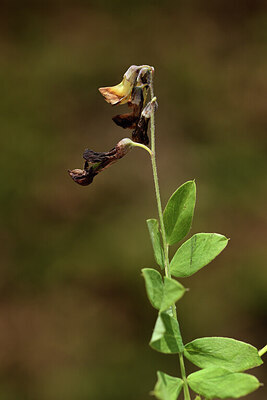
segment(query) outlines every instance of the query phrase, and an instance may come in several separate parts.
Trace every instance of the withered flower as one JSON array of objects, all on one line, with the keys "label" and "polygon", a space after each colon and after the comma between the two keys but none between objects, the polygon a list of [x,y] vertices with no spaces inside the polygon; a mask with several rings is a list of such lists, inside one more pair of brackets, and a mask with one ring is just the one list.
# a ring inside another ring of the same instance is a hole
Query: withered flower
[{"label": "withered flower", "polygon": [[69,174],[74,181],[82,186],[86,186],[92,183],[95,176],[100,172],[126,155],[132,148],[135,144],[129,138],[125,138],[120,141],[115,147],[108,152],[95,152],[92,150],[87,149],[84,151],[83,158],[85,159],[84,170],[79,169],[69,170]]},{"label": "withered flower", "polygon": [[[149,145],[149,139],[147,133],[148,125],[151,113],[153,109],[152,102],[142,111],[144,103],[145,103],[148,89],[151,82],[151,77],[154,71],[153,67],[147,65],[137,66],[134,65],[129,68],[125,74],[122,82],[117,86],[99,89],[107,101],[112,104],[124,104],[127,100],[128,106],[132,109],[132,113],[119,114],[112,118],[116,124],[124,128],[134,129],[132,136],[133,141],[146,145]],[[124,86],[125,91],[123,93],[125,97],[121,97],[121,91]]]},{"label": "withered flower", "polygon": [[102,94],[107,102],[113,105],[120,104],[124,104],[128,102],[130,98],[132,91],[134,87],[146,84],[145,82],[149,75],[148,71],[152,72],[152,67],[144,65],[140,66],[132,65],[126,72],[123,77],[123,79],[118,85],[110,87],[105,87],[99,88],[100,93]]},{"label": "withered flower", "polygon": [[144,100],[143,91],[144,90],[140,87],[134,87],[133,91],[132,92],[130,100],[128,102],[128,106],[132,109],[132,113],[121,114],[114,116],[112,119],[117,125],[126,128],[134,129],[136,126],[140,118]]},{"label": "withered flower", "polygon": [[132,133],[132,140],[135,142],[143,144],[147,146],[149,143],[149,138],[147,134],[148,126],[151,116],[152,112],[153,112],[155,107],[157,107],[156,98],[154,98],[149,102],[143,110],[141,114],[141,116],[136,127]]},{"label": "withered flower", "polygon": [[151,100],[143,110],[146,98],[154,68],[147,65],[136,66],[132,65],[126,72],[121,83],[115,86],[99,88],[100,93],[104,96],[105,100],[112,105],[128,103],[131,112],[124,114],[120,114],[113,117],[113,121],[118,125],[124,128],[134,129],[132,133],[132,140],[128,138],[123,139],[112,149],[108,152],[95,152],[92,150],[86,149],[83,155],[85,162],[83,169],[79,169],[69,170],[68,173],[75,182],[83,186],[86,186],[92,183],[95,176],[128,153],[132,147],[142,147],[152,155],[152,151],[147,147],[149,140],[147,133],[148,125],[150,118],[156,104],[156,98]]}]

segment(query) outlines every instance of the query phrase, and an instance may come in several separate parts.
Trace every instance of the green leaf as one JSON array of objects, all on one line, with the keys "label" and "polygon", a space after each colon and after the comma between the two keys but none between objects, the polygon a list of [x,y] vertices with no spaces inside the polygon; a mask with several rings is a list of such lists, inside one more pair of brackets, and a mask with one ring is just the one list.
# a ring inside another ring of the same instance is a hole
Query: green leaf
[{"label": "green leaf", "polygon": [[161,274],[154,269],[145,268],[141,270],[143,275],[144,276],[147,294],[152,306],[160,311],[164,311],[171,307],[172,303],[173,304],[182,297],[186,289],[178,282],[170,278],[164,277],[164,283],[163,283]]},{"label": "green leaf", "polygon": [[157,399],[162,400],[177,400],[183,386],[183,382],[182,379],[168,375],[167,374],[160,371],[157,372],[157,377],[158,379],[154,389],[152,393]]},{"label": "green leaf", "polygon": [[206,265],[210,262],[227,246],[228,240],[225,236],[219,234],[213,233],[199,233],[194,235],[188,240],[182,244],[175,254],[170,264],[170,268],[171,274],[177,277],[186,277],[190,276]]},{"label": "green leaf", "polygon": [[177,320],[175,319],[166,312],[162,312],[158,316],[152,336],[150,343],[150,346],[154,349],[158,351],[166,354],[170,354],[181,353],[184,347],[183,345],[179,327]]},{"label": "green leaf", "polygon": [[147,268],[143,268],[142,271],[143,276],[144,276],[147,294],[148,297],[153,307],[159,310],[161,307],[163,296],[163,284],[162,277],[160,273],[154,269]]},{"label": "green leaf", "polygon": [[186,236],[189,231],[191,227],[194,210],[196,199],[196,187],[194,181],[188,181],[178,188],[173,194],[170,198],[165,208],[163,216],[167,239],[168,244],[170,245],[174,244],[182,239]]},{"label": "green leaf", "polygon": [[213,367],[218,366],[223,367],[233,372],[237,372],[242,371],[259,366],[263,363],[256,348],[249,344],[229,338],[217,337],[205,337],[194,340],[185,346],[184,354],[186,358],[194,364],[201,368]]},{"label": "green leaf", "polygon": [[149,232],[151,240],[154,253],[154,256],[157,263],[161,268],[162,269],[164,269],[164,255],[163,250],[161,244],[161,238],[160,234],[158,221],[155,219],[149,219],[145,222],[147,222]]},{"label": "green leaf", "polygon": [[166,310],[183,296],[186,290],[183,285],[176,281],[176,280],[166,277],[164,277],[163,295],[161,304],[160,309],[161,312]]},{"label": "green leaf", "polygon": [[258,388],[260,384],[256,377],[245,373],[238,373],[232,372],[224,368],[212,367],[195,372],[188,376],[187,380],[191,389],[197,393],[209,399],[217,398],[221,399],[232,398],[238,398],[246,395],[252,392]]}]

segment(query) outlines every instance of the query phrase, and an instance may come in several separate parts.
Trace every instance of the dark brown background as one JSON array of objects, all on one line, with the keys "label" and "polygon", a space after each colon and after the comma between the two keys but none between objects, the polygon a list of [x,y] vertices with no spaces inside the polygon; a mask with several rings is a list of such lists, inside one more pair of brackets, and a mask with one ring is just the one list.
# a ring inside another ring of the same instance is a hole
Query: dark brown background
[{"label": "dark brown background", "polygon": [[[157,143],[159,174],[164,205],[172,192],[186,180],[196,178],[198,197],[192,232],[219,232],[231,238],[229,246],[217,260],[197,274],[183,282],[190,290],[177,307],[185,342],[197,337],[216,335],[233,337],[263,348],[266,340],[266,254],[267,139],[266,132],[267,5],[265,1],[134,1],[94,1],[2,2],[0,17],[0,55],[1,197],[0,354],[0,396],[8,400],[114,400],[146,400],[155,382],[157,368],[174,375],[179,371],[177,357],[155,353],[147,346],[156,315],[147,301],[140,269],[155,266],[144,219],[157,216],[149,155],[138,148],[117,164],[100,174],[89,188],[76,186],[66,173],[67,168],[82,167],[81,154],[86,147],[105,152],[130,133],[114,125],[110,117],[120,110],[109,107],[97,91],[98,86],[117,84],[130,64],[152,64],[155,68],[155,89],[159,104],[157,115]],[[266,389],[262,388],[249,399],[260,400],[266,399]],[[264,381],[264,367],[254,372]]]}]

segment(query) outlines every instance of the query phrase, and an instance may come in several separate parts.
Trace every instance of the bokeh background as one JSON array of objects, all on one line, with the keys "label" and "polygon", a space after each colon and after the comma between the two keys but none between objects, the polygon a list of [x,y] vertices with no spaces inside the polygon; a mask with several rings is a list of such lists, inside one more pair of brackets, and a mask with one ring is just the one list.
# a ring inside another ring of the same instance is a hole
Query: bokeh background
[{"label": "bokeh background", "polygon": [[[120,110],[110,107],[97,91],[97,87],[117,84],[130,64],[152,64],[155,68],[155,89],[159,104],[156,117],[158,164],[162,195],[164,205],[173,191],[186,180],[196,178],[198,197],[192,232],[218,232],[232,238],[227,248],[211,265],[182,283],[191,290],[177,305],[185,343],[199,336],[227,336],[246,341],[261,349],[266,343],[267,276],[266,272],[267,122],[266,104],[267,82],[267,2],[259,0],[227,1],[223,0],[135,1],[55,1],[2,1],[0,13],[0,53],[1,199],[0,340],[0,397],[6,400],[124,400],[146,400],[155,383],[157,369],[174,375],[178,373],[177,357],[154,353],[148,345],[156,314],[146,299],[140,268],[155,266],[145,220],[157,216],[149,155],[137,148],[118,163],[100,174],[90,187],[79,187],[69,177],[66,169],[83,167],[82,154],[85,147],[100,151],[108,151],[122,138],[131,134],[114,125],[110,118]],[[266,389],[262,388],[248,397],[252,400],[266,400]],[[264,367],[252,372],[264,381]]]}]

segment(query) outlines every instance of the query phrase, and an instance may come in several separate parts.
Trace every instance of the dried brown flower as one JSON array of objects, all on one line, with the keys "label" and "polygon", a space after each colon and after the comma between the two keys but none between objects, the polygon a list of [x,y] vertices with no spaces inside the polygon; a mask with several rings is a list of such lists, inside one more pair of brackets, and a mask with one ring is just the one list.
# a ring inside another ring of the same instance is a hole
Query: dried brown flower
[{"label": "dried brown flower", "polygon": [[126,155],[132,148],[134,144],[130,139],[126,138],[120,141],[115,147],[108,152],[96,152],[87,148],[84,152],[83,157],[85,160],[84,170],[79,169],[69,170],[69,174],[74,181],[82,186],[86,186],[92,183],[93,180],[96,175]]}]

